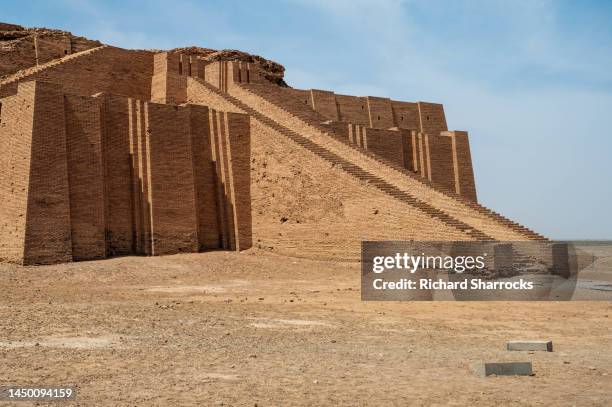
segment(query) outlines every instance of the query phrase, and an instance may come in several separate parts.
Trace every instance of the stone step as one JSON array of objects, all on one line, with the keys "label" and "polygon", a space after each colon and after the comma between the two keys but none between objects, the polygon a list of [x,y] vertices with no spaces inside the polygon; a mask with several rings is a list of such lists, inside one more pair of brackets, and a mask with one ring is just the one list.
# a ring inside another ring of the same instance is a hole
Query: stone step
[{"label": "stone step", "polygon": [[529,376],[533,375],[532,364],[531,362],[489,362],[485,363],[479,363],[474,368],[476,374],[482,377],[485,377],[493,375],[498,376]]},{"label": "stone step", "polygon": [[507,341],[507,350],[512,351],[540,351],[553,352],[553,346],[552,341],[548,340],[547,341],[535,340],[524,340],[520,341]]},{"label": "stone step", "polygon": [[[466,224],[446,213],[418,199],[407,192],[403,192],[393,185],[355,164],[336,155],[325,147],[318,144],[281,125],[276,121],[266,116],[261,112],[255,110],[236,98],[218,90],[207,84],[204,85],[211,90],[231,101],[238,107],[251,115],[264,124],[269,123],[274,123],[271,127],[275,128],[278,132],[286,136],[305,148],[330,162],[340,165],[347,165],[345,171],[358,178],[363,176],[367,176],[372,180],[371,184],[392,197],[417,208],[430,216],[440,220],[448,225],[456,228],[476,238],[486,240],[491,240],[492,238],[484,233]],[[200,79],[199,82],[205,84]],[[225,96],[231,96],[231,99]]]},{"label": "stone step", "polygon": [[[312,118],[308,115],[304,114],[296,114],[279,105],[275,104],[275,106],[284,112],[305,122],[314,128],[319,129],[322,133],[342,142],[353,149],[381,163],[391,167],[416,179],[428,186],[436,190],[452,197],[460,201],[467,206],[486,216],[515,231],[522,234],[531,239],[538,240],[548,240],[529,229],[509,220],[485,207],[464,198],[449,190],[432,183],[413,172],[403,168],[399,168],[395,165],[368,151],[351,144],[349,141],[330,132],[327,128],[322,128],[320,120],[312,122]],[[275,103],[267,99],[266,96],[256,95],[273,104]],[[249,93],[250,89],[240,86]]]}]

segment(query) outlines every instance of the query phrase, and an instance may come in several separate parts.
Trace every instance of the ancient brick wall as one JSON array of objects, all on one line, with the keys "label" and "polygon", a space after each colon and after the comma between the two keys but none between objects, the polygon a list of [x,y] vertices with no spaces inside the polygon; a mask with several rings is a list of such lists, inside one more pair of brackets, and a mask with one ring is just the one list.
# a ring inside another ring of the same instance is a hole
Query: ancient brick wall
[{"label": "ancient brick wall", "polygon": [[[439,104],[420,102],[416,103],[391,101],[385,98],[344,96],[322,91],[308,91],[253,84],[242,84],[243,88],[250,89],[301,119],[323,125],[342,139],[361,148],[369,150],[402,167],[418,173],[423,177],[449,190],[454,191],[469,199],[476,197],[468,143],[466,151],[467,133],[463,132],[460,144],[461,153],[455,157],[461,162],[456,168],[453,163],[453,149],[447,139],[440,139],[440,135],[447,130],[443,106]],[[231,109],[231,105],[223,101],[217,101],[218,96],[210,95],[212,104],[219,103],[223,104],[224,108]],[[337,112],[342,121],[333,120],[334,112],[331,101],[336,101]],[[458,177],[456,182],[455,172],[463,172]],[[462,182],[466,182],[463,188],[457,188]],[[367,137],[369,131],[373,138]],[[372,129],[382,130],[377,132]]]},{"label": "ancient brick wall", "polygon": [[448,136],[452,138],[453,158],[453,163],[455,178],[455,189],[457,193],[475,202],[477,201],[477,196],[476,192],[475,181],[468,137],[467,132],[461,131],[443,132],[443,136]]},{"label": "ancient brick wall", "polygon": [[224,91],[227,91],[229,86],[236,82],[240,82],[243,77],[247,81],[250,75],[247,69],[244,73],[243,73],[239,62],[229,61],[215,61],[205,65],[204,70],[204,80],[214,86]]},{"label": "ancient brick wall", "polygon": [[24,263],[49,263],[72,260],[72,250],[70,222],[70,207],[64,109],[64,97],[60,86],[42,82],[26,83],[24,92],[34,91],[34,119],[31,134],[31,150],[28,189],[24,256]]},{"label": "ancient brick wall", "polygon": [[370,151],[383,157],[401,167],[405,167],[403,150],[404,146],[404,143],[402,139],[402,133],[398,131],[373,128],[365,128],[365,148]]},{"label": "ancient brick wall", "polygon": [[219,95],[202,84],[202,79],[191,77],[187,79],[187,102],[197,104],[214,107],[219,110],[230,112],[236,112],[240,114],[241,110],[236,108],[235,106]]},{"label": "ancient brick wall", "polygon": [[174,106],[103,94],[92,97],[64,94],[60,86],[42,82],[22,82],[16,95],[1,99],[0,142],[7,152],[0,162],[0,209],[3,221],[0,227],[0,258],[16,262],[35,264],[92,259],[121,254],[165,254],[216,248],[243,250],[251,246],[250,149],[250,123],[246,115],[214,111],[202,106]]},{"label": "ancient brick wall", "polygon": [[153,74],[151,88],[151,95],[150,99],[155,102],[164,103],[177,104],[184,103],[187,98],[186,89],[187,76],[191,71],[191,62],[182,55],[171,53],[159,53],[154,55],[154,61]]},{"label": "ancient brick wall", "polygon": [[311,104],[313,109],[321,114],[325,117],[331,120],[335,121],[339,121],[338,108],[335,96],[333,92],[321,90],[311,89],[310,91],[312,100]]},{"label": "ancient brick wall", "polygon": [[222,248],[222,239],[217,204],[216,168],[212,159],[213,140],[210,136],[211,122],[211,113],[206,106],[189,105],[193,170],[196,201],[196,213],[198,229],[198,241],[200,250]]},{"label": "ancient brick wall", "polygon": [[223,248],[242,251],[250,246],[250,185],[244,182],[244,167],[248,168],[250,156],[250,131],[246,116],[215,111],[202,106],[186,106],[182,107],[130,100],[135,124],[130,138],[132,157],[134,223],[136,252],[155,255],[185,252],[195,252],[205,249]]},{"label": "ancient brick wall", "polygon": [[13,44],[7,49],[3,49],[0,55],[0,76],[9,75],[23,69],[37,65],[34,38],[32,37],[22,39],[18,42]]},{"label": "ancient brick wall", "polygon": [[[23,77],[18,81],[37,80],[61,84],[66,93],[87,96],[102,92],[145,100],[149,100],[151,96],[151,87],[153,72],[153,53],[148,51],[133,51],[112,47],[107,47],[76,58],[72,58],[42,70]],[[0,83],[0,97],[13,94],[17,91],[14,81],[7,84]]]},{"label": "ancient brick wall", "polygon": [[[387,98],[346,96],[318,90],[300,90],[269,85],[258,66],[246,62],[222,61],[207,63],[193,55],[122,50],[111,47],[85,52],[0,83],[0,148],[11,153],[0,157],[0,258],[31,263],[90,259],[122,254],[164,254],[221,248],[242,250],[253,245],[287,254],[356,259],[361,239],[424,239],[461,240],[475,236],[468,228],[487,236],[510,238],[523,236],[520,231],[500,225],[499,221],[397,168],[404,167],[443,187],[475,201],[476,195],[467,132],[448,132],[442,104],[393,101]],[[48,49],[49,58],[69,47],[69,52],[79,52],[72,43],[40,44],[39,51]],[[386,159],[390,164],[345,144],[352,144]],[[421,205],[399,197],[403,193],[416,195]],[[449,222],[431,215],[437,210],[448,213]],[[63,85],[26,81],[33,78],[49,80]],[[296,144],[291,132],[305,139]],[[378,188],[368,181],[375,178],[380,181]]]},{"label": "ancient brick wall", "polygon": [[342,95],[336,94],[336,100],[338,108],[339,117],[341,121],[345,121],[365,126],[370,126],[370,119],[367,107],[367,98],[362,97]]},{"label": "ancient brick wall", "polygon": [[[334,121],[342,121],[373,128],[386,129],[395,127],[403,129],[416,130],[426,134],[438,135],[443,131],[448,131],[442,104],[420,102],[415,103],[395,101],[385,98],[369,96],[361,97],[336,94],[328,91],[314,90],[307,91],[296,89],[289,89],[272,86],[256,87],[258,93],[262,94],[280,104],[289,111],[304,113],[303,107],[307,106],[314,110],[326,119]],[[310,92],[309,96],[304,93]]]},{"label": "ancient brick wall", "polygon": [[443,105],[435,103],[417,102],[420,120],[420,131],[425,134],[438,135],[443,131],[447,131],[448,130],[444,112]]},{"label": "ancient brick wall", "polygon": [[[454,193],[442,190],[403,171],[398,170],[396,166],[388,165],[375,158],[347,145],[328,135],[328,131],[318,122],[305,119],[309,114],[302,116],[300,112],[290,112],[259,94],[260,87],[240,85],[233,88],[229,100],[246,111],[256,116],[264,116],[263,123],[282,123],[279,134],[290,139],[299,138],[296,142],[302,145],[316,144],[308,151],[321,152],[320,156],[324,157],[335,167],[346,168],[348,172],[360,178],[363,174],[367,183],[370,178],[367,173],[375,174],[382,180],[404,186],[398,187],[432,206],[432,208],[422,207],[425,213],[430,213],[433,207],[439,208],[456,220],[452,224],[465,229],[467,233],[480,239],[520,240],[529,239],[541,239],[542,237],[512,223],[506,219],[474,203],[457,199]],[[351,167],[354,165],[369,169],[365,174],[358,168]],[[395,196],[392,186],[383,190],[388,190]],[[407,200],[406,203],[414,202],[417,207],[421,207],[418,202]],[[334,153],[329,155],[325,151]]]},{"label": "ancient brick wall", "polygon": [[[256,64],[244,62],[240,62],[241,72],[242,72],[241,79],[242,83],[270,84],[270,82],[265,76],[265,74],[261,68]],[[246,75],[244,74],[246,70]]]},{"label": "ancient brick wall", "polygon": [[224,113],[227,126],[226,137],[227,163],[229,174],[229,183],[232,193],[232,198],[231,202],[234,220],[234,250],[242,250],[252,246],[252,235],[251,196],[250,161],[251,153],[250,118],[244,114],[230,113]]},{"label": "ancient brick wall", "polygon": [[348,129],[348,135],[349,143],[357,145],[357,146],[367,150],[367,139],[365,133],[366,127],[361,125],[350,123]]},{"label": "ancient brick wall", "polygon": [[66,95],[64,101],[69,192],[70,206],[70,220],[72,244],[72,255],[75,260],[86,260],[104,258],[106,254],[105,230],[104,169],[102,140],[101,99],[95,98]]},{"label": "ancient brick wall", "polygon": [[413,162],[413,156],[411,138],[410,132],[395,130],[389,130],[367,127],[345,122],[330,121],[322,125],[337,136],[359,147],[372,152],[396,164],[401,167],[412,169]]},{"label": "ancient brick wall", "polygon": [[190,60],[190,76],[196,77],[199,78],[204,79],[205,75],[205,69],[206,63],[200,59],[196,57],[190,57],[189,62]]},{"label": "ancient brick wall", "polygon": [[[372,197],[379,192],[368,180],[358,181],[351,176],[350,164],[339,160],[339,164],[334,164],[335,159],[324,150],[338,144],[327,137],[320,137],[314,134],[313,127],[306,125],[299,118],[302,112],[290,112],[280,109],[273,109],[268,102],[250,92],[254,88],[259,93],[263,87],[251,85],[236,87],[230,97],[221,97],[224,101],[252,114],[253,158],[252,170],[260,174],[252,179],[253,207],[253,235],[257,246],[282,253],[301,256],[315,256],[319,258],[358,258],[359,217],[346,219],[344,226],[334,225],[329,228],[330,222],[326,215],[335,218],[341,218],[337,213],[331,214],[327,185],[340,179],[341,175],[331,174],[320,175],[321,183],[313,184],[312,178],[305,178],[312,189],[300,192],[300,187],[304,184],[302,176],[321,163],[330,170],[335,170],[371,190],[367,196]],[[440,205],[453,216],[475,227],[481,227],[494,236],[504,237],[519,236],[504,226],[495,225],[468,206],[419,182],[414,183],[410,178],[395,181],[411,183],[409,190],[434,205]],[[269,132],[271,143],[276,147],[286,142],[297,149],[296,153],[278,150],[258,150],[261,142],[256,135],[258,131]],[[396,230],[387,229],[389,218],[383,219],[381,225],[364,216],[365,223],[370,225],[373,230],[382,232],[379,239],[387,237],[394,238]],[[312,141],[292,143],[291,130],[274,127],[274,122],[292,126],[292,129]],[[341,156],[365,166],[364,157],[345,147]],[[385,181],[392,175],[374,162],[371,171]],[[295,154],[304,156],[309,168],[305,171],[296,163],[300,160]],[[332,191],[342,191],[345,185],[344,178],[332,186]],[[278,170],[271,162],[281,162],[284,167]],[[351,200],[338,199],[339,208]],[[414,227],[407,221],[398,221],[410,228]],[[367,214],[367,209],[361,208],[361,216]],[[337,237],[336,230],[347,235]],[[427,209],[422,212],[428,216],[431,210]],[[287,212],[297,217],[294,222]],[[445,234],[441,232],[437,237],[444,238]],[[396,195],[383,195],[383,197],[391,198]],[[400,203],[396,201],[393,205],[397,208]],[[208,97],[207,103],[215,99]],[[455,222],[450,225],[453,230]],[[352,190],[349,195],[354,196]]]},{"label": "ancient brick wall", "polygon": [[439,135],[424,134],[425,151],[425,164],[427,167],[426,173],[429,180],[454,192],[456,186],[455,183],[455,169],[453,159],[453,147],[451,138]]},{"label": "ancient brick wall", "polygon": [[132,166],[130,150],[130,111],[127,98],[110,95],[102,95],[103,151],[105,181],[106,221],[106,242],[108,255],[123,255],[133,253],[134,249],[133,203],[132,194]]},{"label": "ancient brick wall", "polygon": [[289,88],[282,88],[274,86],[256,85],[258,84],[249,86],[255,86],[262,92],[269,92],[270,96],[282,100],[284,106],[290,111],[302,111],[304,107],[308,107],[309,111],[313,108],[311,94],[308,90],[304,90]]},{"label": "ancient brick wall", "polygon": [[224,71],[223,66],[221,62],[212,62],[214,63],[207,64],[204,69],[204,80],[214,86],[220,89],[224,88],[224,83],[223,79],[224,75]]},{"label": "ancient brick wall", "polygon": [[334,133],[340,137],[345,140],[350,140],[349,135],[349,129],[352,132],[351,126],[354,126],[351,124],[346,122],[334,121],[327,121],[329,122],[324,122],[323,126],[329,129],[330,132]]},{"label": "ancient brick wall", "polygon": [[399,129],[402,136],[403,151],[404,159],[404,167],[409,170],[413,172],[419,172],[419,159],[417,139],[417,131],[415,130]]},{"label": "ancient brick wall", "polygon": [[154,55],[153,71],[150,100],[155,102],[164,103],[167,97],[167,88],[168,58],[168,53],[158,53]]},{"label": "ancient brick wall", "polygon": [[[258,64],[242,61],[209,61],[199,58],[195,55],[188,55],[175,52],[164,52],[155,54],[156,68],[154,68],[156,76],[164,72],[164,81],[158,78],[154,78],[154,88],[158,89],[165,87],[164,82],[178,82],[176,78],[183,77],[189,77],[198,78],[205,81],[218,89],[225,91],[230,87],[237,83],[272,84],[266,77],[264,70]],[[153,100],[162,101],[158,91],[154,90],[154,96]],[[184,82],[179,82],[181,91],[183,91],[185,86]],[[182,103],[180,98],[177,103]],[[160,84],[157,88],[156,83]]]},{"label": "ancient brick wall", "polygon": [[315,154],[293,143],[262,124],[252,120],[251,126],[253,157],[251,177],[252,192],[253,236],[255,246],[278,253],[302,257],[315,257],[319,259],[358,259],[361,240],[386,240],[390,239],[407,240],[464,240],[466,235],[419,211],[408,205],[404,205],[366,183],[356,180],[340,169],[333,166]]},{"label": "ancient brick wall", "polygon": [[22,262],[24,253],[28,190],[32,141],[31,134],[33,129],[34,107],[34,86],[23,87],[20,94],[6,98],[0,100],[0,149],[2,153],[0,157],[0,259],[16,262]]},{"label": "ancient brick wall", "polygon": [[187,99],[187,81],[190,77],[203,80],[217,88],[225,91],[236,83],[253,83],[258,84],[269,83],[261,73],[261,69],[254,64],[240,61],[224,61],[206,62],[195,57],[182,54],[165,52],[154,55],[153,79],[151,91],[151,100],[156,102],[177,104],[184,103]]},{"label": "ancient brick wall", "polygon": [[129,156],[126,162],[127,167],[126,178],[121,179],[127,186],[123,192],[129,196],[129,207],[125,208],[130,212],[124,212],[131,222],[130,226],[132,233],[127,242],[133,253],[152,255],[151,195],[150,186],[151,181],[150,177],[151,167],[146,124],[146,111],[144,102],[136,99],[127,99],[122,106],[127,108],[128,115],[127,128],[128,134],[122,138],[129,141]]},{"label": "ancient brick wall", "polygon": [[366,97],[369,119],[369,127],[383,129],[388,129],[395,126],[395,122],[390,99],[377,97],[368,96]]},{"label": "ancient brick wall", "polygon": [[0,37],[0,71],[0,76],[12,74],[21,70],[61,58],[74,52],[78,52],[97,47],[101,45],[98,41],[94,41],[81,37],[74,36],[67,32],[51,30],[34,31],[18,26],[5,25],[4,28],[0,27],[0,32],[4,32]]},{"label": "ancient brick wall", "polygon": [[189,110],[161,104],[146,103],[146,133],[148,137],[148,152],[150,163],[150,196],[152,233],[152,255],[184,252],[198,252],[196,211]]},{"label": "ancient brick wall", "polygon": [[401,129],[420,130],[421,128],[420,124],[418,107],[417,103],[409,102],[391,101],[395,124],[395,126]]},{"label": "ancient brick wall", "polygon": [[421,176],[425,178],[429,178],[429,173],[428,156],[429,158],[427,139],[423,133],[417,132],[416,137],[415,143],[416,147],[416,154],[418,165],[418,172]]},{"label": "ancient brick wall", "polygon": [[213,170],[215,186],[218,218],[219,219],[220,247],[227,249],[235,246],[235,234],[231,233],[235,225],[232,206],[232,194],[227,163],[228,158],[227,154],[226,139],[226,116],[219,114],[215,111],[211,109],[209,118],[210,124],[211,155],[214,171]]},{"label": "ancient brick wall", "polygon": [[41,64],[72,54],[72,41],[70,35],[60,36],[53,36],[43,35],[34,37],[34,50],[36,62],[37,64]]}]

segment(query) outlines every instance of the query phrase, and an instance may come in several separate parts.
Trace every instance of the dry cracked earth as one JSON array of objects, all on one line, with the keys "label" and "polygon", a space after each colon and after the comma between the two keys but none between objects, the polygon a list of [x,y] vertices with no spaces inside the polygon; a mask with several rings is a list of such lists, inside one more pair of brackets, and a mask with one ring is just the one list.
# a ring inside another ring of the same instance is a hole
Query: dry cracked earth
[{"label": "dry cracked earth", "polygon": [[[532,303],[488,302],[360,302],[359,264],[312,261],[252,251],[240,253],[215,252],[154,258],[132,257],[40,267],[0,266],[0,385],[74,385],[78,391],[76,401],[47,403],[87,406],[106,405],[213,405],[236,406],[341,405],[359,406],[406,405],[581,405],[612,406],[612,306],[609,301]],[[526,377],[477,377],[471,367],[479,361],[532,361],[535,375]],[[504,342],[518,339],[553,339],[555,352],[507,352]],[[16,407],[35,403],[19,402]]]}]

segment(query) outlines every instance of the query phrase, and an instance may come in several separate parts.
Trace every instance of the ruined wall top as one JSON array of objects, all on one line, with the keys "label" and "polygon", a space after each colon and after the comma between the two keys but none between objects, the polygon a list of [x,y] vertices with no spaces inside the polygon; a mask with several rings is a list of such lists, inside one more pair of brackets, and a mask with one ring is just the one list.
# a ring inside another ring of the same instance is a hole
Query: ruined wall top
[{"label": "ruined wall top", "polygon": [[170,50],[171,53],[177,53],[190,56],[195,56],[206,62],[227,61],[244,62],[251,63],[258,66],[266,79],[270,82],[284,87],[288,86],[284,80],[285,67],[274,61],[266,59],[258,55],[251,54],[238,50],[226,49],[218,50],[193,46],[190,47],[178,48]]}]

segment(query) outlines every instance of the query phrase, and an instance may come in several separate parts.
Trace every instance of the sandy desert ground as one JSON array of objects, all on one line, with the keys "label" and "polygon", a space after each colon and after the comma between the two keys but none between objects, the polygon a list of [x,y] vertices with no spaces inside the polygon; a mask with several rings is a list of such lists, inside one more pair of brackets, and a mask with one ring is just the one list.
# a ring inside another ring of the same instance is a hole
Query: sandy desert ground
[{"label": "sandy desert ground", "polygon": [[[36,267],[0,266],[0,385],[16,384],[75,385],[78,393],[73,405],[222,405],[226,406],[359,405],[542,405],[612,406],[612,303],[607,301],[521,303],[499,302],[360,302],[358,263],[333,263],[284,257],[258,252],[215,252],[153,258],[127,257],[100,261]],[[471,367],[479,361],[533,361],[535,375],[528,377],[477,377]],[[555,352],[507,352],[504,342],[518,339],[552,339]]]}]

